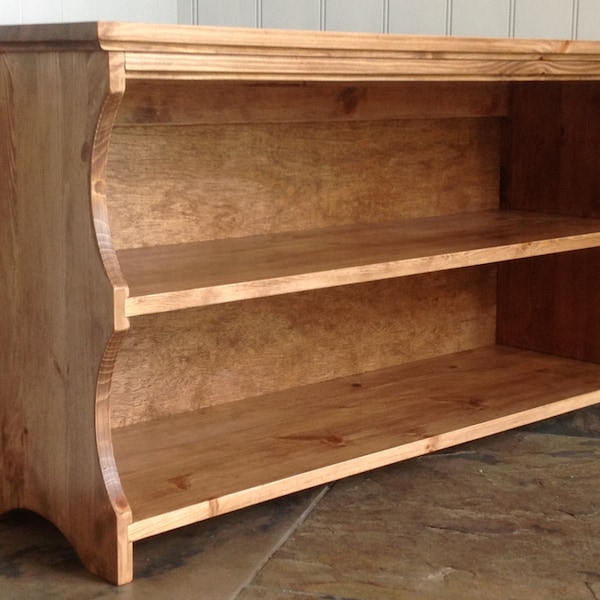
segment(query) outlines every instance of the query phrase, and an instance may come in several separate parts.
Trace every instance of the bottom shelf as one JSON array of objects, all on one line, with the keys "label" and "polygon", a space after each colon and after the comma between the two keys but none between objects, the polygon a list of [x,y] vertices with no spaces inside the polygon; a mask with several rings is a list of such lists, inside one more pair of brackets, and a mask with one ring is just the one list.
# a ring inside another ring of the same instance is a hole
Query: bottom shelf
[{"label": "bottom shelf", "polygon": [[299,490],[520,426],[600,402],[600,366],[501,346],[490,346],[208,408],[199,411],[113,430],[114,453],[123,486],[134,516],[128,534],[132,541]]}]

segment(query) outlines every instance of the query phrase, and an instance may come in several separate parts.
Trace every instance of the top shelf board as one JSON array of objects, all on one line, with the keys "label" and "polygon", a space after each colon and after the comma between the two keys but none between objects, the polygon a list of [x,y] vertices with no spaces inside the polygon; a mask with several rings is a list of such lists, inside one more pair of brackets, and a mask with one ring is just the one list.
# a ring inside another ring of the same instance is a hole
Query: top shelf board
[{"label": "top shelf board", "polygon": [[377,34],[183,26],[108,22],[40,25],[0,27],[0,51],[63,50],[103,50],[124,53],[125,73],[131,78],[237,79],[260,80],[373,80],[454,79],[463,80],[600,79],[600,43],[576,41],[519,40]]},{"label": "top shelf board", "polygon": [[125,301],[125,315],[129,317],[240,300],[485,264],[600,246],[600,220],[558,216],[531,212],[507,211],[487,211],[405,220],[381,224],[369,224],[152,247],[121,250],[117,252],[123,275],[129,287],[129,296]]}]

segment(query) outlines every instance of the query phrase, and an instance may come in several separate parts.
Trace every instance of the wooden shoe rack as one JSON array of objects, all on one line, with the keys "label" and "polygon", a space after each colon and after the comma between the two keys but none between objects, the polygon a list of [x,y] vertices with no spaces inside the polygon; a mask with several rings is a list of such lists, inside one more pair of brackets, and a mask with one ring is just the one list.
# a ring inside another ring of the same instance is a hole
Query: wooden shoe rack
[{"label": "wooden shoe rack", "polygon": [[597,403],[600,390],[600,43],[446,38],[89,23],[0,28],[0,512],[22,507],[40,513],[61,528],[89,570],[118,585],[133,578],[133,542],[168,530],[289,493]]}]

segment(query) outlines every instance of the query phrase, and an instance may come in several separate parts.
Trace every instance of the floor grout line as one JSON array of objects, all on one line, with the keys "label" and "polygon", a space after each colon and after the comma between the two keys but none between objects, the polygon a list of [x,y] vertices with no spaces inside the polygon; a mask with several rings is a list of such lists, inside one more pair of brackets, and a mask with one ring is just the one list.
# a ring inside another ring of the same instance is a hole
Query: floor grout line
[{"label": "floor grout line", "polygon": [[301,514],[292,524],[281,537],[279,541],[275,543],[270,551],[266,555],[263,560],[259,563],[249,576],[240,586],[236,592],[231,596],[229,600],[236,600],[243,591],[250,585],[257,575],[270,560],[274,555],[290,538],[312,513],[332,487],[332,483],[324,486],[320,493],[311,501],[307,507]]}]

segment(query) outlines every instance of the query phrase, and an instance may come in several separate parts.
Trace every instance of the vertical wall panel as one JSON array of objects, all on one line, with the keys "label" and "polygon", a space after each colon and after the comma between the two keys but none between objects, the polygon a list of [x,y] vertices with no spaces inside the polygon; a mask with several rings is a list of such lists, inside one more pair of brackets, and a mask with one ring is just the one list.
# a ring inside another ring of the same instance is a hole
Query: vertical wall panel
[{"label": "vertical wall panel", "polygon": [[321,0],[262,0],[262,27],[267,28],[299,29],[306,30],[319,30],[321,27]]},{"label": "vertical wall panel", "polygon": [[0,0],[0,24],[70,21],[96,19],[137,21],[163,23],[180,23],[253,27],[257,26],[299,29],[317,29],[323,26],[330,30],[365,31],[402,33],[443,34],[507,37],[513,34],[510,22],[514,22],[514,36],[519,37],[535,37],[600,39],[600,0]]},{"label": "vertical wall panel", "polygon": [[66,22],[71,21],[92,21],[98,19],[98,11],[97,0],[86,0],[86,2],[82,2],[81,0],[62,0],[62,20]]},{"label": "vertical wall panel", "polygon": [[156,23],[177,23],[177,0],[97,0],[98,4],[98,19],[103,20],[113,20],[132,21]]},{"label": "vertical wall panel", "polygon": [[447,27],[447,0],[390,0],[389,13],[389,33],[441,35],[445,35]]},{"label": "vertical wall panel", "polygon": [[580,39],[600,39],[600,0],[579,0],[579,11],[577,33],[577,37]]},{"label": "vertical wall panel", "polygon": [[59,1],[55,2],[47,1],[40,2],[40,0],[21,0],[21,18],[23,23],[50,23],[62,21],[62,3]]},{"label": "vertical wall panel", "polygon": [[325,14],[325,29],[333,31],[373,32],[378,33],[383,32],[384,16],[384,0],[327,0]]},{"label": "vertical wall panel", "polygon": [[197,0],[197,24],[201,25],[255,27],[257,24],[257,16],[256,12],[257,4],[256,0]]},{"label": "vertical wall panel", "polygon": [[546,38],[571,39],[572,35],[573,11],[573,0],[517,0],[515,7],[515,37]]},{"label": "vertical wall panel", "polygon": [[510,34],[510,0],[453,0],[451,30],[451,35],[464,36],[505,37]]},{"label": "vertical wall panel", "polygon": [[190,25],[195,23],[195,4],[194,0],[177,0],[177,20],[179,24],[186,24]]},{"label": "vertical wall panel", "polygon": [[20,0],[1,0],[0,5],[0,24],[17,24],[21,22],[21,4]]},{"label": "vertical wall panel", "polygon": [[118,20],[161,23],[176,23],[178,16],[178,0],[4,0],[0,0],[0,24],[39,23],[68,22],[102,20]]}]

